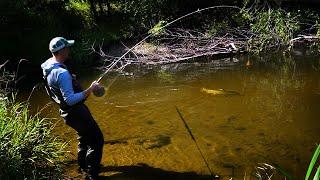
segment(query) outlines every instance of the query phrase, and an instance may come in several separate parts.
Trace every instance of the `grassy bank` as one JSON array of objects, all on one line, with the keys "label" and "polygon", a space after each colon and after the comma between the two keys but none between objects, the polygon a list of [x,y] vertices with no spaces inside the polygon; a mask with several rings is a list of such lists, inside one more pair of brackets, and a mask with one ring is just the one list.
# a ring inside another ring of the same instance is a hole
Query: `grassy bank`
[{"label": "grassy bank", "polygon": [[2,75],[0,83],[1,87],[0,96],[0,179],[4,180],[19,179],[60,179],[62,170],[61,166],[64,158],[66,143],[62,142],[59,138],[52,135],[53,124],[51,119],[40,117],[41,111],[34,115],[31,115],[28,102],[17,102],[14,95],[10,95],[14,87],[8,88],[12,85],[13,75],[3,70],[3,66],[0,70]]},{"label": "grassy bank", "polygon": [[50,178],[58,179],[61,174],[61,163],[63,159],[64,151],[66,144],[62,142],[57,138],[52,136],[52,124],[49,119],[38,117],[40,115],[30,116],[27,103],[19,103],[7,100],[1,100],[0,103],[0,179],[6,180],[7,179],[52,179]]}]

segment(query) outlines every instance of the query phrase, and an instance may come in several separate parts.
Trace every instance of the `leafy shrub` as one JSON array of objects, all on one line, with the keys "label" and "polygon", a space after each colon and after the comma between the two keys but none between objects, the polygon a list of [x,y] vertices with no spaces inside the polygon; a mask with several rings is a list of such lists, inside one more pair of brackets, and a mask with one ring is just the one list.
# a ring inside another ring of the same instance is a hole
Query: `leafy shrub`
[{"label": "leafy shrub", "polygon": [[256,38],[252,39],[249,42],[250,49],[258,51],[262,51],[266,49],[275,48],[280,47],[280,46],[288,43],[290,39],[292,39],[297,30],[299,30],[299,22],[295,20],[295,17],[290,13],[288,13],[283,10],[279,8],[280,9],[269,9],[262,12],[258,12],[256,16],[251,18],[252,20],[250,26],[251,31],[256,34]]},{"label": "leafy shrub", "polygon": [[162,19],[163,12],[162,11],[166,8],[164,7],[170,8],[167,6],[169,1],[167,0],[157,0],[153,1],[145,0],[130,0],[132,1],[122,0],[120,4],[120,9],[121,9],[123,13],[127,14],[132,22],[136,22],[134,24],[135,26],[143,29],[148,29],[158,22]]},{"label": "leafy shrub", "polygon": [[79,17],[73,19],[82,20],[82,25],[83,23],[84,27],[89,28],[93,27],[95,25],[95,21],[93,15],[91,14],[90,7],[89,3],[86,1],[74,0],[70,0],[68,4],[65,7],[66,11],[70,13],[68,14],[73,14]]}]

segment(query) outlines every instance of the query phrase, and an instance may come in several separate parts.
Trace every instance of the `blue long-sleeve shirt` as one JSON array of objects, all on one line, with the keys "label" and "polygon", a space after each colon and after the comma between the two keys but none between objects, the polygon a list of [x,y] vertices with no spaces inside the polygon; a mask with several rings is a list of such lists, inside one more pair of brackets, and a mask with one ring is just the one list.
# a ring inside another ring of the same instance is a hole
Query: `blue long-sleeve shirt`
[{"label": "blue long-sleeve shirt", "polygon": [[[43,71],[43,75],[47,77],[47,81],[49,86],[54,89],[54,91],[58,92],[59,91],[61,92],[62,98],[66,103],[67,105],[71,106],[85,99],[85,95],[84,92],[74,93],[73,87],[72,84],[72,77],[68,70],[61,67],[65,67],[65,65],[56,61],[55,59],[51,58],[50,58],[41,65],[41,67]],[[57,95],[56,92],[55,95]]]}]

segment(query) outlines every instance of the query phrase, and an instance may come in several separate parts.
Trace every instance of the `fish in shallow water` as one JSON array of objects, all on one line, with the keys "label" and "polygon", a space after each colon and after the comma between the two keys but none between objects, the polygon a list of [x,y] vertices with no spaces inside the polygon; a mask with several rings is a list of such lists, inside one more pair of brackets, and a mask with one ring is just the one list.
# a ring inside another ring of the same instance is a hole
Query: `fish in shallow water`
[{"label": "fish in shallow water", "polygon": [[203,88],[202,87],[201,92],[204,92],[210,95],[227,95],[225,96],[230,95],[240,95],[240,93],[236,91],[229,90],[219,89],[215,89],[217,90],[211,89]]}]

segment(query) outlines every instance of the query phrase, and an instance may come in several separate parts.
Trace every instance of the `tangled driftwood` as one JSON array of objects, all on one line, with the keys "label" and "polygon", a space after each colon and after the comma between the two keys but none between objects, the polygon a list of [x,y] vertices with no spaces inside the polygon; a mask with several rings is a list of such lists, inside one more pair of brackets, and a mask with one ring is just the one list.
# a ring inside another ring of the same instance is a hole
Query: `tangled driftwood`
[{"label": "tangled driftwood", "polygon": [[300,35],[296,38],[294,38],[289,41],[290,45],[293,46],[297,44],[303,44],[307,43],[320,42],[320,38],[318,36],[310,35]]},{"label": "tangled driftwood", "polygon": [[[210,57],[218,55],[232,55],[245,52],[249,41],[257,38],[257,35],[249,31],[236,29],[230,29],[225,31],[226,33],[222,36],[213,36],[207,33],[203,33],[199,31],[177,28],[170,30],[166,29],[159,35],[142,43],[135,47],[124,57],[123,56],[119,62],[119,57],[110,55],[104,52],[102,48],[98,51],[92,47],[93,50],[101,56],[105,63],[104,68],[108,68],[117,61],[115,70],[123,70],[128,64],[137,64],[152,65],[172,63],[184,61],[200,57]],[[320,38],[316,36],[306,35],[300,35],[297,37],[289,41],[289,45],[292,46],[301,43],[319,42]],[[122,43],[126,51],[131,49]]]},{"label": "tangled driftwood", "polygon": [[[189,60],[194,58],[201,57],[206,57],[224,54],[230,54],[240,53],[244,52],[245,47],[245,43],[249,38],[243,37],[233,36],[229,34],[224,35],[226,36],[219,37],[211,36],[207,34],[192,30],[178,29],[173,30],[166,30],[159,36],[141,44],[133,49],[128,55],[118,62],[116,69],[120,70],[129,64],[141,64],[150,65],[171,63]],[[93,50],[96,52],[104,59],[106,65],[105,68],[108,68],[108,64],[112,64],[120,57],[108,55],[104,52],[101,47],[99,51]],[[126,45],[122,44],[124,45],[127,51],[129,49]]]}]

